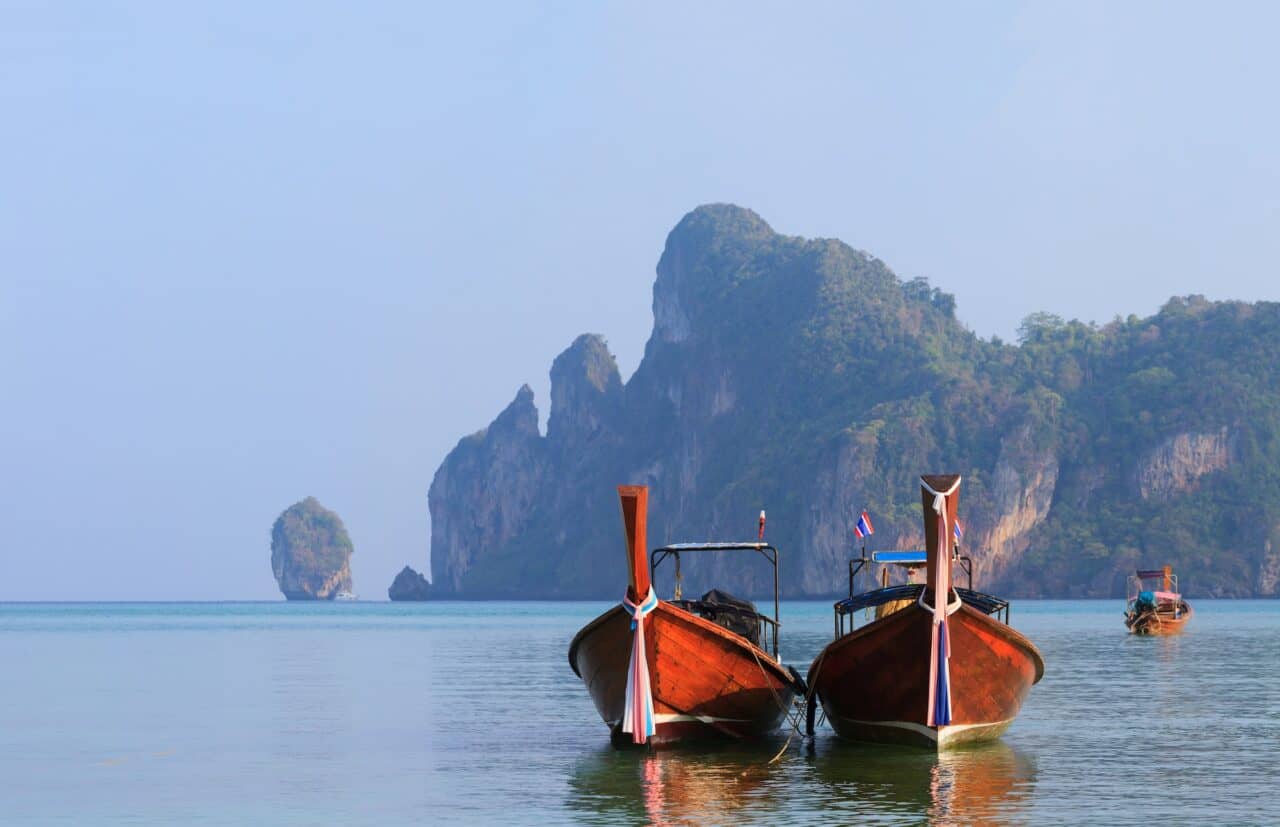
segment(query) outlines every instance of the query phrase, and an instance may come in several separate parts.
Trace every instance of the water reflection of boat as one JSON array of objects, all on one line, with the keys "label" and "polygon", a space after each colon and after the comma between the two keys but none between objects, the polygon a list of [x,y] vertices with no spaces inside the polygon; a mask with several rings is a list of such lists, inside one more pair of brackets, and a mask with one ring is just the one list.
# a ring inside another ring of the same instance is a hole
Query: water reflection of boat
[{"label": "water reflection of boat", "polygon": [[[764,543],[671,544],[654,552],[657,563],[672,556],[678,573],[681,553],[744,551],[758,553],[774,565],[775,611],[773,619],[757,613],[751,604],[714,591],[695,601],[659,601],[651,586],[651,566],[645,552],[647,487],[621,486],[619,490],[623,513],[630,581],[626,603],[609,610],[581,629],[572,642],[567,655],[572,669],[582,678],[597,709],[616,742],[647,743],[655,747],[703,737],[757,738],[775,730],[804,686],[798,675],[778,662],[776,548]],[[763,648],[767,636],[772,638],[772,653]]]},{"label": "water reflection of boat", "polygon": [[[992,596],[953,586],[952,567],[958,557],[951,537],[956,524],[960,475],[939,475],[920,478],[927,550],[913,553],[925,565],[927,581],[924,585],[889,586],[854,596],[844,600],[836,603],[837,638],[822,651],[811,666],[808,679],[837,734],[853,740],[915,744],[939,748],[997,738],[1011,724],[1031,686],[1043,676],[1044,664],[1037,647],[998,617],[1007,615],[1008,603]],[[858,610],[896,604],[902,607],[879,615],[875,620],[845,633],[843,622]]]},{"label": "water reflection of boat", "polygon": [[769,765],[768,751],[737,744],[647,753],[602,749],[582,755],[569,778],[566,805],[576,822],[602,824],[697,825],[782,822],[786,813],[821,813],[829,823],[914,823],[959,824],[1014,823],[1025,821],[1034,797],[1037,769],[1034,757],[999,741],[934,754],[900,746],[875,746],[822,737],[810,750],[788,751],[781,764]]},{"label": "water reflection of boat", "polygon": [[762,758],[760,749],[721,747],[713,749],[699,748],[643,753],[605,749],[582,757],[569,780],[568,806],[585,822],[673,825],[729,824],[760,820],[774,805],[770,780],[778,781],[778,768],[769,766],[767,752]]},{"label": "water reflection of boat", "polygon": [[[1035,758],[998,740],[934,754],[904,747],[873,746],[831,739],[820,745],[808,764],[817,798],[810,806],[823,808],[825,798],[837,818],[848,815],[862,821],[872,821],[877,816],[895,816],[915,822],[946,824],[1016,823],[1024,818],[1032,800],[1037,772]],[[851,811],[840,802],[856,802]]]},{"label": "water reflection of boat", "polygon": [[1189,603],[1179,594],[1177,578],[1169,565],[1157,570],[1138,570],[1135,575],[1128,578],[1125,622],[1131,633],[1141,635],[1167,635],[1180,633],[1194,613]]}]

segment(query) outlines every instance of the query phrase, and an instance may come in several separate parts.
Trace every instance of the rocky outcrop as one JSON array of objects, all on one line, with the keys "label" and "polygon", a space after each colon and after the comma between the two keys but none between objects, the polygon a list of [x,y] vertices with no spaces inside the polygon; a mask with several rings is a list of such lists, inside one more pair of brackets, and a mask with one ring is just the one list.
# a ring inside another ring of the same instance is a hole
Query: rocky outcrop
[{"label": "rocky outcrop", "polygon": [[1140,466],[1137,476],[1140,495],[1145,500],[1165,500],[1176,494],[1190,490],[1202,476],[1227,468],[1231,461],[1232,442],[1228,428],[1223,427],[1217,431],[1204,433],[1180,433],[1166,440],[1147,456]]},{"label": "rocky outcrop", "polygon": [[288,600],[331,600],[340,592],[353,590],[350,562],[354,547],[339,516],[326,509],[313,497],[307,497],[284,511],[274,523],[271,536],[271,556],[272,570],[281,591]]},{"label": "rocky outcrop", "polygon": [[568,452],[586,450],[597,438],[616,432],[623,409],[623,388],[617,365],[603,338],[593,334],[584,334],[554,360],[551,370],[551,411],[548,423],[547,441],[562,456]]},{"label": "rocky outcrop", "polygon": [[391,601],[423,601],[428,599],[430,585],[424,576],[408,566],[405,566],[394,579],[388,590],[388,596]]}]

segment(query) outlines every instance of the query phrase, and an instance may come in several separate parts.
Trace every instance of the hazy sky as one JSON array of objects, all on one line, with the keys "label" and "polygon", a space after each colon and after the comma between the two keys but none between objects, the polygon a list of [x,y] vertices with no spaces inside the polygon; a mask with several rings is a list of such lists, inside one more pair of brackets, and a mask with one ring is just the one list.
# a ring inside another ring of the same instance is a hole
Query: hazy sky
[{"label": "hazy sky", "polygon": [[550,360],[581,331],[604,333],[629,377],[648,337],[653,269],[668,230],[696,204],[725,200],[751,207],[785,234],[838,237],[958,296],[958,315],[980,335],[1011,338],[1022,316],[1039,309],[1088,320],[1154,312],[1170,294],[1203,293],[1213,298],[1280,299],[1280,119],[1276,5],[1135,3],[750,5],[742,3],[505,5],[402,3],[0,2],[0,555],[0,599],[279,598],[269,567],[269,528],[280,510],[310,493],[342,515],[353,538],[356,591],[379,599],[402,564],[425,568],[430,544],[426,493],[435,468],[460,437],[486,425],[525,381],[534,386],[545,423]]}]

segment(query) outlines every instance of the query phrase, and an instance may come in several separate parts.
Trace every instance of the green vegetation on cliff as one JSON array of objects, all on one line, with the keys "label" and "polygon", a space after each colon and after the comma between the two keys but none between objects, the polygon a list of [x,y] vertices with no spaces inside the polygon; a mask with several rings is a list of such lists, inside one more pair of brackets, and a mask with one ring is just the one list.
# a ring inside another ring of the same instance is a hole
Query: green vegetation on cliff
[{"label": "green vegetation on cliff", "polygon": [[[752,211],[712,204],[687,215],[668,237],[653,290],[654,329],[638,371],[624,385],[602,338],[580,337],[552,368],[552,426],[542,438],[527,388],[487,430],[464,441],[442,465],[431,488],[433,581],[446,593],[468,596],[605,596],[615,594],[622,575],[614,484],[625,482],[651,485],[651,541],[743,537],[761,506],[769,509],[771,537],[783,548],[782,586],[790,595],[827,595],[842,589],[853,521],[864,506],[874,512],[881,546],[918,544],[921,520],[914,478],[920,472],[962,472],[968,548],[979,562],[979,585],[1019,595],[1119,595],[1127,570],[1173,563],[1191,594],[1276,594],[1280,575],[1280,304],[1211,303],[1198,296],[1172,299],[1157,315],[1095,326],[1039,312],[1023,322],[1019,345],[980,339],[955,320],[955,299],[921,279],[901,280],[881,261],[836,241],[779,236]],[[689,576],[759,594],[765,574],[730,561],[706,560],[689,566]]]}]

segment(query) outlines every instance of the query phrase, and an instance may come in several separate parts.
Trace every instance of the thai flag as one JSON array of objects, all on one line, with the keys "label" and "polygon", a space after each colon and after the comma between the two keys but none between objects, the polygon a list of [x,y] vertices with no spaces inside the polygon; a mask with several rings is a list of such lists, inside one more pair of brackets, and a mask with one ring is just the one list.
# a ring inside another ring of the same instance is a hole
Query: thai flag
[{"label": "thai flag", "polygon": [[960,520],[957,518],[954,524],[954,536],[956,543],[960,543],[962,539],[964,531]]},{"label": "thai flag", "polygon": [[854,528],[855,535],[859,538],[864,538],[873,534],[874,530],[870,519],[868,513],[864,510],[861,515]]}]

